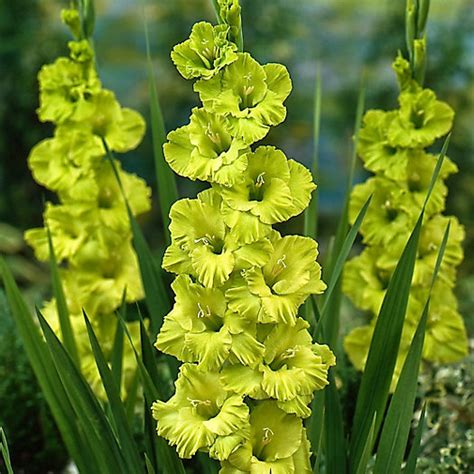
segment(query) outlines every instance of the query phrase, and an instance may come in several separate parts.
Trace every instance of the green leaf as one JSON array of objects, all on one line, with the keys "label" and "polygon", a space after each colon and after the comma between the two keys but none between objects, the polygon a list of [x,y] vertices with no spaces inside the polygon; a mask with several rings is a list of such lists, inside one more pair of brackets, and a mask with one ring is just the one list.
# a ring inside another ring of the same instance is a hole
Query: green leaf
[{"label": "green leaf", "polygon": [[7,442],[6,437],[4,431],[2,427],[0,427],[0,451],[2,455],[4,462],[4,464],[7,470],[7,474],[14,474],[13,469],[11,463],[9,451]]},{"label": "green leaf", "polygon": [[366,445],[370,428],[368,424],[375,412],[379,413],[375,426],[375,435],[377,435],[383,416],[398,352],[405,315],[417,253],[418,244],[425,208],[437,179],[449,142],[449,135],[444,144],[434,171],[423,208],[391,278],[376,323],[357,399],[350,445],[350,463],[351,471],[355,471],[359,467],[363,450]]},{"label": "green leaf", "polygon": [[314,456],[314,461],[313,472],[315,473],[319,472],[319,458],[321,451],[321,445],[324,423],[324,416],[325,394],[323,390],[319,390],[315,395],[311,405],[311,411],[312,413],[308,425],[308,433]]},{"label": "green leaf", "polygon": [[[124,341],[124,334],[123,329],[121,325],[118,320],[117,320],[111,357],[111,366],[112,372],[115,382],[118,387],[121,387],[122,377],[122,372]],[[126,318],[122,311],[122,316],[125,321]]]},{"label": "green leaf", "polygon": [[385,418],[377,453],[374,473],[399,473],[405,452],[409,434],[417,390],[417,383],[422,354],[432,288],[438,273],[444,254],[449,235],[450,224],[448,223],[440,248],[434,270],[430,292],[402,369],[401,374],[387,412]]},{"label": "green leaf", "polygon": [[[403,252],[389,283],[376,324],[358,394],[353,425],[350,449],[350,459],[351,471],[357,471],[362,458],[363,451],[366,445],[372,420],[375,412],[383,415],[398,352],[413,273],[422,221],[423,216],[422,212]],[[377,434],[381,419],[375,423],[375,434]]]},{"label": "green leaf", "polygon": [[326,470],[326,474],[344,474],[347,469],[347,452],[346,441],[344,433],[343,419],[339,396],[334,377],[333,369],[330,369],[328,375],[329,385],[324,389],[325,397],[325,448]]},{"label": "green leaf", "polygon": [[133,240],[134,246],[138,259],[141,277],[145,294],[145,301],[151,322],[151,331],[153,335],[157,334],[163,322],[164,315],[168,313],[171,308],[170,300],[163,281],[162,272],[156,263],[154,258],[139,225],[128,204],[119,175],[114,163],[113,155],[108,147],[104,139],[103,144],[106,150],[108,159],[118,183],[124,200],[125,201],[133,235]]},{"label": "green leaf", "polygon": [[[313,154],[311,170],[313,178],[317,181],[318,177],[319,161],[319,146],[320,128],[321,106],[321,76],[320,67],[318,63],[316,75],[314,98],[313,129]],[[304,227],[303,234],[315,239],[318,228],[318,188],[313,193],[309,205],[304,212]],[[303,307],[304,318],[313,326],[314,316],[310,302],[306,302]]]},{"label": "green leaf", "polygon": [[134,345],[133,340],[127,327],[125,321],[121,317],[121,316],[118,312],[117,315],[122,326],[124,332],[128,339],[134,353],[135,358],[137,362],[138,372],[142,381],[142,385],[144,392],[145,396],[151,401],[159,399],[164,400],[165,398],[162,392],[155,384],[144,364],[141,357],[137,351]]},{"label": "green leaf", "polygon": [[216,17],[218,23],[222,23],[223,21],[220,15],[220,8],[218,2],[218,0],[211,0],[211,1]]},{"label": "green leaf", "polygon": [[[313,154],[311,171],[314,178],[318,179],[319,161],[320,122],[321,112],[321,73],[319,65],[318,66],[316,76],[316,82],[314,96],[313,129]],[[313,193],[313,195],[309,205],[304,212],[304,235],[314,238],[316,238],[318,226],[318,188]]]},{"label": "green leaf", "polygon": [[62,337],[64,342],[64,346],[68,351],[75,363],[77,367],[80,367],[80,363],[75,339],[70,320],[69,313],[66,301],[62,284],[60,279],[58,267],[51,234],[49,227],[47,227],[47,231],[49,250],[49,261],[51,273],[53,293],[56,300],[56,304]]},{"label": "green leaf", "polygon": [[[155,357],[156,350],[152,346],[142,318],[139,311],[140,319],[140,332],[141,352],[143,364],[150,376],[153,381],[159,382],[160,387],[166,388],[164,386],[169,384],[170,380],[162,380],[158,371],[157,365]],[[163,397],[166,392],[167,391],[163,390]]]},{"label": "green leaf", "polygon": [[[165,440],[156,434],[150,408],[153,401],[158,400],[165,400],[164,395],[154,382],[133,344],[133,341],[124,321],[118,313],[119,320],[129,341],[134,353],[143,387],[145,400],[145,432],[149,434],[145,438],[149,460],[159,460],[159,465],[163,467],[163,472],[168,473],[185,474],[184,467],[175,450],[168,445]],[[154,442],[150,442],[154,437]]]},{"label": "green leaf", "polygon": [[374,474],[386,473],[391,474],[399,473],[408,438],[416,394],[418,373],[421,358],[429,306],[429,299],[424,308],[423,314],[418,326],[400,375],[398,383],[387,412],[385,419],[377,452]]},{"label": "green leaf", "polygon": [[215,461],[209,457],[207,453],[203,453],[199,452],[197,454],[197,458],[201,466],[202,472],[204,474],[217,474],[218,472],[218,468]]},{"label": "green leaf", "polygon": [[94,0],[80,0],[80,11],[82,27],[82,31],[85,38],[89,38],[93,35],[95,24],[95,13]]},{"label": "green leaf", "polygon": [[432,193],[434,187],[438,178],[441,168],[443,164],[450,141],[451,133],[449,133],[446,138],[443,144],[442,148],[438,157],[437,163],[433,172],[425,201],[424,200],[423,210],[425,210]]},{"label": "green leaf", "polygon": [[55,366],[65,390],[70,400],[82,428],[89,438],[95,454],[100,464],[100,472],[115,474],[128,472],[124,469],[125,461],[121,451],[108,420],[100,406],[98,401],[69,354],[63,346],[38,309],[37,315]]},{"label": "green leaf", "polygon": [[168,214],[173,203],[178,200],[178,194],[175,175],[164,159],[163,146],[166,141],[166,129],[156,87],[157,82],[154,70],[150,47],[148,28],[146,19],[144,17],[144,25],[146,49],[148,78],[152,136],[155,167],[157,187],[163,224],[163,228],[166,242],[169,245],[171,241],[169,230],[170,219]]},{"label": "green leaf", "polygon": [[78,468],[81,472],[100,472],[95,459],[90,457],[87,440],[79,430],[76,415],[72,405],[64,389],[55,367],[50,353],[28,308],[25,303],[9,269],[2,258],[0,258],[0,273],[5,287],[6,293],[19,334],[22,339],[26,353],[42,391],[60,431],[68,451]]},{"label": "green leaf", "polygon": [[147,471],[147,474],[156,474],[156,472],[146,452],[144,455],[145,459],[145,463]]},{"label": "green leaf", "polygon": [[[349,244],[348,236],[348,209],[353,180],[355,166],[357,155],[356,151],[361,124],[365,101],[365,76],[363,75],[361,79],[361,85],[359,90],[354,128],[354,140],[347,182],[343,210],[338,225],[330,259],[323,276],[329,283],[328,289],[325,293],[324,298],[326,308],[321,311],[321,318],[323,322],[320,326],[325,325],[326,341],[334,348],[338,335],[339,329],[341,290],[341,286],[339,282],[341,272],[344,263],[355,239],[357,232],[353,235],[353,241]],[[347,255],[342,259],[341,253],[343,250],[347,251]],[[362,223],[363,216],[359,222],[356,221],[354,225]]]},{"label": "green leaf", "polygon": [[404,474],[415,474],[416,469],[416,465],[421,449],[421,439],[422,435],[426,422],[426,417],[425,419],[426,411],[426,402],[423,406],[418,424],[412,444],[409,455],[408,454],[407,462],[405,467]]},{"label": "green leaf", "polygon": [[132,431],[127,419],[126,413],[120,395],[120,387],[116,383],[113,375],[106,361],[99,343],[87,316],[83,311],[84,318],[87,329],[89,339],[100,376],[106,393],[115,427],[117,431],[119,444],[124,456],[127,468],[127,472],[134,473],[132,472],[140,473],[141,469],[141,462],[137,446],[133,437]]},{"label": "green leaf", "polygon": [[[337,292],[333,292],[337,287],[346,260],[349,254],[371,201],[371,196],[370,196],[360,211],[353,225],[347,234],[339,249],[338,254],[331,271],[328,287],[325,293],[325,298],[319,321],[314,334],[314,337],[319,339],[321,336],[321,331],[328,316],[331,303],[335,297],[337,299]],[[334,335],[331,341],[328,336],[327,341],[334,346],[335,344],[335,338]]]},{"label": "green leaf", "polygon": [[130,384],[125,402],[125,410],[128,421],[132,427],[136,412],[136,408],[138,396],[138,391],[140,387],[140,378],[137,370],[135,370],[132,380]]},{"label": "green leaf", "polygon": [[161,327],[163,321],[164,315],[168,313],[171,308],[170,300],[163,281],[162,271],[156,263],[150,249],[140,228],[134,216],[130,213],[130,219],[132,230],[134,247],[137,254],[145,295],[145,301],[151,322],[151,334],[156,335]]},{"label": "green leaf", "polygon": [[375,435],[375,428],[377,413],[375,412],[372,418],[372,422],[370,424],[370,429],[368,434],[367,439],[363,448],[359,465],[356,471],[353,471],[357,474],[366,474],[367,470],[366,470],[368,462],[371,456],[372,446],[374,441]]}]

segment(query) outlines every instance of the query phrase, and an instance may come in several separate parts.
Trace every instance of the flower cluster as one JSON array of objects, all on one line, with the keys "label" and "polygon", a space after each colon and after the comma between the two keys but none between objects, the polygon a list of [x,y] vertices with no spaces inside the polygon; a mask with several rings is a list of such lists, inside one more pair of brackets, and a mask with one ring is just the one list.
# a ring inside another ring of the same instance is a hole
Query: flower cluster
[{"label": "flower cluster", "polygon": [[289,472],[310,473],[310,448],[302,421],[311,414],[309,406],[315,392],[327,384],[327,372],[336,360],[327,346],[313,343],[306,321],[298,317],[298,309],[309,295],[321,293],[325,288],[317,260],[317,243],[308,237],[282,236],[271,226],[303,212],[315,187],[309,171],[297,162],[287,159],[282,151],[270,146],[251,147],[286,117],[284,103],[292,88],[287,68],[278,64],[261,65],[248,54],[240,52],[233,41],[232,26],[238,1],[221,1],[221,17],[228,22],[215,26],[203,22],[195,25],[188,40],[174,48],[172,58],[184,78],[197,78],[196,89],[204,106],[193,109],[189,124],[169,133],[164,149],[166,160],[175,172],[191,179],[211,182],[211,187],[192,199],[177,200],[170,212],[172,242],[164,254],[163,268],[177,275],[172,285],[175,296],[175,305],[166,317],[156,342],[157,349],[182,361],[175,394],[168,402],[157,401],[152,405],[158,433],[175,446],[181,458],[189,458],[199,450],[220,461],[223,473]]},{"label": "flower cluster", "polygon": [[[144,119],[136,112],[120,106],[112,91],[102,88],[95,66],[93,48],[88,40],[79,38],[69,43],[69,57],[59,57],[53,64],[43,66],[39,73],[40,99],[38,114],[41,121],[53,122],[55,126],[54,136],[41,141],[33,148],[29,157],[29,166],[36,181],[58,195],[59,203],[47,203],[44,214],[45,227],[27,230],[24,238],[34,249],[38,259],[46,261],[49,257],[48,229],[50,233],[56,257],[61,266],[61,278],[77,344],[83,373],[93,388],[100,394],[102,387],[88,339],[82,313],[83,308],[91,321],[106,355],[111,353],[116,323],[113,313],[120,305],[124,296],[128,302],[138,301],[143,294],[136,256],[131,246],[131,231],[125,202],[111,164],[106,157],[108,150],[122,153],[134,149],[141,142],[145,129]],[[122,170],[119,161],[114,162],[133,215],[142,214],[150,209],[150,190],[142,179]],[[124,349],[124,390],[134,373],[134,356],[128,343]],[[43,313],[59,336],[60,330],[55,299],[45,304]],[[62,17],[74,32],[80,14],[75,10],[65,10]],[[137,323],[130,323],[130,332],[138,337]]]},{"label": "flower cluster", "polygon": [[[345,339],[344,346],[353,364],[360,370],[364,367],[375,323],[388,283],[423,205],[438,158],[426,151],[436,140],[446,135],[451,129],[454,113],[447,104],[438,100],[432,90],[423,88],[411,78],[410,64],[400,55],[393,64],[400,83],[399,108],[393,111],[369,110],[365,115],[359,137],[358,153],[367,169],[375,174],[365,182],[354,187],[350,203],[350,221],[354,221],[359,210],[371,194],[372,202],[360,230],[366,249],[346,265],[343,286],[345,292],[357,307],[374,315],[370,324],[355,328]],[[466,333],[453,291],[457,267],[463,259],[462,243],[465,231],[455,217],[443,215],[447,190],[444,180],[458,168],[446,157],[426,208],[399,355],[395,371],[394,384],[398,377],[426,300],[439,250],[448,221],[450,225],[449,238],[438,278],[433,293],[422,357],[427,361],[443,363],[457,361],[467,353]]]}]

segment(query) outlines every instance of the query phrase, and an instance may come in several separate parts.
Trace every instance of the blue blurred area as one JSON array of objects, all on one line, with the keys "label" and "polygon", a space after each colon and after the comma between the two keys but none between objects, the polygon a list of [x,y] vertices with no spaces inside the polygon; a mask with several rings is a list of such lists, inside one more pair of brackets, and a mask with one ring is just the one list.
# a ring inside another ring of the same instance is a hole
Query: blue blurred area
[{"label": "blue blurred area", "polygon": [[[367,73],[367,107],[391,108],[395,106],[397,87],[390,65],[397,49],[404,49],[404,2],[375,1],[355,2],[339,2],[303,0],[292,2],[284,1],[242,0],[245,47],[261,62],[282,62],[289,68],[295,89],[287,102],[288,120],[273,131],[264,141],[279,146],[290,156],[309,166],[312,155],[312,122],[314,85],[317,63],[321,66],[323,86],[322,127],[320,150],[320,174],[315,178],[319,182],[322,213],[330,215],[340,209],[349,157],[357,93],[363,69]],[[193,23],[200,20],[214,20],[209,1],[150,2],[144,10],[124,0],[106,6],[97,24],[96,42],[104,83],[116,91],[123,101],[142,110],[146,100],[146,81],[144,57],[143,10],[149,25],[161,99],[168,128],[172,129],[187,122],[190,110],[197,102],[191,82],[183,80],[174,69],[168,54],[175,43],[185,40]],[[462,25],[473,15],[467,1],[457,1],[433,10],[428,31],[430,42],[430,65],[427,81],[445,101],[458,96],[468,91],[472,78],[474,43],[467,27],[463,33]],[[456,49],[461,63],[452,68],[444,54]],[[472,113],[472,103],[457,108],[458,116]],[[459,136],[459,143],[466,140],[472,158],[472,137]],[[142,162],[137,169],[147,171]],[[453,38],[452,31],[460,33]]]},{"label": "blue blurred area", "polygon": [[[397,86],[390,65],[398,49],[404,50],[404,1],[374,0],[349,1],[309,0],[242,0],[245,48],[260,62],[279,62],[288,66],[293,82],[293,92],[287,101],[288,119],[263,140],[281,148],[289,156],[309,166],[313,153],[313,99],[317,65],[321,68],[323,91],[319,175],[315,177],[319,187],[323,235],[332,233],[342,201],[350,156],[356,104],[361,75],[365,71],[367,90],[366,107],[387,109],[396,107]],[[168,131],[187,123],[191,108],[199,104],[191,82],[183,79],[174,68],[169,55],[173,46],[187,38],[193,24],[200,20],[215,21],[210,0],[144,0],[140,2],[128,0],[98,0],[95,41],[101,77],[105,86],[115,91],[122,104],[137,109],[148,118],[148,87],[146,73],[144,18],[148,24],[160,99]],[[0,96],[17,97],[0,106],[1,133],[0,137],[2,197],[0,201],[0,219],[24,228],[38,223],[43,191],[33,183],[26,166],[27,152],[34,143],[50,133],[50,128],[37,122],[34,117],[37,98],[35,75],[42,62],[51,61],[66,49],[67,33],[59,21],[60,1],[19,0],[2,4],[3,11],[16,10],[24,22],[2,34],[0,66],[12,83],[0,79]],[[449,153],[460,168],[460,173],[450,181],[451,192],[448,211],[457,214],[468,227],[468,250],[472,252],[474,141],[471,125],[474,121],[473,73],[474,67],[473,9],[470,0],[454,0],[450,2],[434,1],[428,25],[429,57],[427,84],[456,109],[456,124]],[[148,133],[143,145],[122,158],[127,168],[138,173],[154,186],[151,138]],[[182,195],[193,195],[204,185],[178,179]],[[160,226],[158,209],[154,209],[145,224],[154,237]],[[3,60],[8,46],[15,59],[13,71],[9,60]],[[15,142],[11,142],[11,120],[17,121]],[[363,179],[364,173],[359,164],[356,174],[357,181]],[[12,211],[12,202],[19,203],[24,195],[25,203],[14,206],[22,212]],[[296,219],[291,230],[298,231],[301,222]],[[18,70],[23,83],[18,83]],[[19,111],[18,102],[25,103]]]}]

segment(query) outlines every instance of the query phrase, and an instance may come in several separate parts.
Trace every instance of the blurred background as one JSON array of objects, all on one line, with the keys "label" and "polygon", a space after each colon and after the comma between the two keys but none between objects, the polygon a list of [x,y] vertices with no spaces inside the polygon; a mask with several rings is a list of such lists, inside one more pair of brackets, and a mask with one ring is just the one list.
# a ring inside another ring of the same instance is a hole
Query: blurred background
[{"label": "blurred background", "polygon": [[[351,142],[359,85],[364,70],[367,84],[366,108],[395,109],[398,91],[391,63],[398,49],[404,50],[404,0],[241,0],[245,48],[260,62],[279,62],[288,66],[293,82],[293,92],[287,101],[288,117],[283,124],[273,129],[263,142],[282,148],[287,155],[309,166],[313,152],[313,105],[316,71],[320,68],[322,80],[322,105],[319,173],[316,179],[320,200],[320,243],[323,256],[330,236],[334,233],[342,203],[351,152]],[[0,252],[5,255],[31,301],[40,302],[48,292],[49,278],[46,268],[38,264],[22,241],[24,229],[42,225],[43,201],[54,198],[34,182],[27,167],[27,156],[33,145],[52,134],[51,125],[38,123],[35,113],[38,103],[37,72],[41,66],[67,53],[68,33],[59,20],[60,9],[69,3],[56,0],[0,0]],[[161,104],[168,131],[186,123],[192,109],[198,102],[190,81],[184,80],[175,69],[169,57],[172,46],[187,39],[193,23],[202,20],[214,21],[211,0],[96,0],[97,12],[95,42],[101,78],[104,86],[114,91],[122,105],[136,109],[149,121],[144,29],[144,17],[148,24]],[[458,292],[462,312],[473,335],[474,285],[474,42],[474,9],[470,0],[433,0],[428,25],[428,63],[426,85],[456,110],[456,119],[448,154],[459,166],[459,173],[448,180],[449,195],[446,213],[456,215],[466,227],[465,260],[460,269]],[[0,292],[0,423],[7,426],[17,466],[28,466],[25,473],[56,471],[66,461],[60,440],[48,422],[49,417],[9,319],[7,308]],[[154,208],[142,221],[149,243],[158,251],[163,245],[153,166],[151,137],[148,132],[141,146],[122,158],[125,168],[142,176],[154,190]],[[181,196],[194,196],[201,188],[199,184],[177,178]],[[294,218],[284,229],[293,232],[302,232],[302,218]],[[358,162],[356,181],[365,179],[364,171]]]}]

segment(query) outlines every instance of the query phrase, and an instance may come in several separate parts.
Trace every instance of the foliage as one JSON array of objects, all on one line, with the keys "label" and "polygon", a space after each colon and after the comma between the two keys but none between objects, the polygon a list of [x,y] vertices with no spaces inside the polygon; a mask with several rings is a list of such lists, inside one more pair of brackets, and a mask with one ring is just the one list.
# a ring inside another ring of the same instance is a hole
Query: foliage
[{"label": "foliage", "polygon": [[474,464],[474,433],[472,429],[474,421],[474,403],[473,399],[474,387],[474,357],[472,353],[460,363],[445,367],[432,367],[424,373],[420,379],[420,388],[421,396],[429,402],[427,428],[422,438],[423,451],[418,463],[418,470],[429,474],[451,472],[468,472]]},{"label": "foliage", "polygon": [[[64,467],[68,459],[63,443],[52,418],[50,410],[39,387],[24,350],[23,344],[15,328],[4,293],[0,291],[0,423],[8,437],[12,465],[16,473],[27,472],[39,474],[50,471],[58,472]],[[3,473],[1,460],[0,469]],[[22,405],[22,410],[17,409]]]}]

